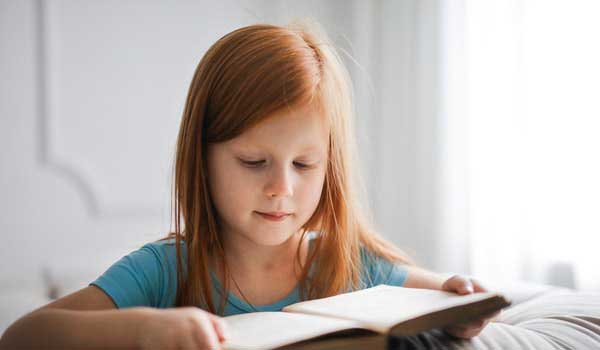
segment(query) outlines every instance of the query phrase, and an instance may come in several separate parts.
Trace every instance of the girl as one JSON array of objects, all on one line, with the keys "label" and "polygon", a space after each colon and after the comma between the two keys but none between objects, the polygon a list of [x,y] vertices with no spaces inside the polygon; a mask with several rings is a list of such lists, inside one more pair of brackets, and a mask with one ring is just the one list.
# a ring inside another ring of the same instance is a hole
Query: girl
[{"label": "girl", "polygon": [[[353,171],[355,150],[353,143],[351,87],[348,75],[331,44],[317,26],[297,25],[286,26],[254,25],[235,30],[217,41],[207,52],[197,67],[188,94],[177,143],[173,193],[175,228],[166,238],[146,245],[119,260],[86,288],[57,300],[19,319],[5,333],[0,341],[1,349],[36,348],[62,348],[216,349],[228,335],[223,316],[256,311],[274,311],[301,300],[325,297],[382,283],[408,287],[437,289],[466,294],[485,290],[476,280],[458,276],[447,279],[419,268],[402,252],[371,230],[356,195],[358,182]],[[475,337],[494,314],[475,323],[455,326],[445,329],[449,334],[463,338]]]}]

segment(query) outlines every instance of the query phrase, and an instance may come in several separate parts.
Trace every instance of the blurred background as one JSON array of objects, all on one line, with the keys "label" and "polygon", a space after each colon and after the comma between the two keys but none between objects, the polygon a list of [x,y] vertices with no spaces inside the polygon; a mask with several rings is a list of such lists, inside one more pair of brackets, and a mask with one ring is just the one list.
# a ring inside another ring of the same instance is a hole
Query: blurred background
[{"label": "blurred background", "polygon": [[182,1],[0,0],[0,330],[26,312],[87,285],[118,259],[143,245],[166,235],[170,225],[171,166],[178,127],[191,77],[205,50],[221,36],[241,26],[262,22],[285,24],[296,17],[312,17],[322,24],[341,52],[354,81],[357,131],[363,172],[377,228],[423,266],[439,272],[469,274],[484,280],[522,281],[600,292],[600,273],[596,249],[600,240],[600,144],[599,67],[600,1],[481,0],[283,1],[252,0]]}]

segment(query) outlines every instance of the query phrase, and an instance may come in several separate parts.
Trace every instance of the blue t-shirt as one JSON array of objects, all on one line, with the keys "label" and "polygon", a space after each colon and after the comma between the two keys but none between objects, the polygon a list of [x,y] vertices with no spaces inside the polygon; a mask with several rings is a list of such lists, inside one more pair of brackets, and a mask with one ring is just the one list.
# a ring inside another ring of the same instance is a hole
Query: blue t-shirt
[{"label": "blue t-shirt", "polygon": [[[111,298],[118,308],[141,306],[160,308],[174,307],[176,294],[177,282],[176,274],[177,270],[175,240],[171,239],[146,244],[139,249],[125,256],[111,266],[103,274],[90,284],[98,287],[102,290]],[[407,272],[402,266],[390,263],[382,258],[369,253],[366,249],[362,247],[361,252],[363,267],[362,275],[366,288],[382,284],[402,286],[406,280]],[[224,316],[246,313],[255,311],[250,305],[230,292],[224,311]],[[297,285],[292,292],[282,299],[271,304],[266,305],[254,306],[257,311],[280,311],[283,307],[300,301],[299,288]],[[215,274],[211,270],[212,291],[215,307],[218,307],[223,290],[222,286]],[[185,262],[186,252],[186,245],[181,243],[183,261]]]}]

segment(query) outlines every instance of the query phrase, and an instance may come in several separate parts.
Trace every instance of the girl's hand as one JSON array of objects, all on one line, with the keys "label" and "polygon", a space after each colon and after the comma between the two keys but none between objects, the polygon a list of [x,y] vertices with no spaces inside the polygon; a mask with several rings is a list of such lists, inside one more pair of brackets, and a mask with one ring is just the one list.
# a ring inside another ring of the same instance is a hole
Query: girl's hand
[{"label": "girl's hand", "polygon": [[220,342],[224,341],[227,335],[227,327],[225,322],[222,318],[196,307],[180,307],[182,308],[160,309],[155,309],[149,310],[147,318],[138,325],[137,332],[138,345],[140,349],[199,349],[214,350],[220,348]]},{"label": "girl's hand", "polygon": [[[468,323],[453,325],[444,329],[445,332],[455,337],[467,339],[471,338],[479,334],[491,319],[499,315],[501,311],[500,310],[476,320]],[[455,275],[443,283],[442,288],[443,291],[453,292],[462,295],[480,292],[484,292],[488,291],[476,280],[458,275]]]}]

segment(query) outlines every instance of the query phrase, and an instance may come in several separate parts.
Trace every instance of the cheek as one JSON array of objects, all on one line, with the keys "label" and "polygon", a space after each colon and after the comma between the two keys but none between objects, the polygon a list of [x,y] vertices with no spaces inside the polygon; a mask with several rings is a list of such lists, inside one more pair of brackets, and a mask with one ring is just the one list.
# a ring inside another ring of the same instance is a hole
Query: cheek
[{"label": "cheek", "polygon": [[317,174],[306,179],[306,181],[302,184],[302,188],[297,191],[298,198],[302,204],[301,204],[305,210],[309,210],[311,215],[316,208],[321,197],[324,179],[324,174]]},{"label": "cheek", "polygon": [[210,190],[213,201],[218,213],[224,220],[229,221],[236,220],[239,216],[241,212],[247,210],[251,205],[251,194],[249,193],[253,187],[248,185],[248,180],[240,171],[235,171],[229,167],[222,167],[212,169],[209,176],[210,182]]},{"label": "cheek", "polygon": [[214,189],[216,193],[215,202],[217,197],[222,207],[226,207],[232,209],[242,208],[247,206],[251,203],[248,203],[252,197],[251,190],[257,186],[252,186],[252,185],[248,178],[237,172],[229,172],[231,173],[222,174],[216,179],[215,184],[216,185]]}]

